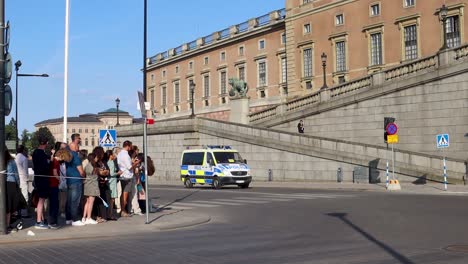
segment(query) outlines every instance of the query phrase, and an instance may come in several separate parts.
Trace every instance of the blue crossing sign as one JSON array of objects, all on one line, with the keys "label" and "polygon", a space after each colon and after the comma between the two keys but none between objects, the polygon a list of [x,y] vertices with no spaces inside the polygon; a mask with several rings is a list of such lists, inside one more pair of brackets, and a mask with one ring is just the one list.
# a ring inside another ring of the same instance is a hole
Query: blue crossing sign
[{"label": "blue crossing sign", "polygon": [[449,147],[449,134],[438,134],[436,138],[437,149],[438,148],[445,148]]},{"label": "blue crossing sign", "polygon": [[116,130],[110,129],[106,129],[108,130],[99,130],[99,145],[102,147],[116,147],[117,145],[117,135]]}]

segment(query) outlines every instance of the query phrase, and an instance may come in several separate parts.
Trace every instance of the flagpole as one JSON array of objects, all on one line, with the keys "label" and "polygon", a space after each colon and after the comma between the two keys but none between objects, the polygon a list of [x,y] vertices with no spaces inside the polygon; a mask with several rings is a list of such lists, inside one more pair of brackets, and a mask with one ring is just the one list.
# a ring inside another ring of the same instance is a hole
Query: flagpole
[{"label": "flagpole", "polygon": [[66,0],[65,26],[65,45],[64,66],[64,106],[63,127],[63,142],[67,144],[67,126],[68,104],[68,64],[69,42],[69,11],[70,5],[69,0]]}]

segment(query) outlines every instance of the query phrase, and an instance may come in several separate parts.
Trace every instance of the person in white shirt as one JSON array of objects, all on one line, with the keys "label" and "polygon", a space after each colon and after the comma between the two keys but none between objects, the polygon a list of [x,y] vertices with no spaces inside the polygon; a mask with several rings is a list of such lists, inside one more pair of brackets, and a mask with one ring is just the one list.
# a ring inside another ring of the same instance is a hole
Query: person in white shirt
[{"label": "person in white shirt", "polygon": [[120,201],[121,203],[121,216],[125,217],[126,216],[130,216],[129,211],[127,205],[129,196],[132,191],[132,188],[134,184],[134,178],[133,171],[140,163],[138,159],[133,159],[133,161],[127,152],[132,148],[132,142],[127,140],[123,144],[122,149],[118,154],[117,158],[119,169],[122,172],[120,180],[121,184],[122,193]]},{"label": "person in white shirt", "polygon": [[[26,148],[22,145],[19,145],[17,149],[17,154],[15,158],[15,160],[18,170],[18,172],[20,180],[20,186],[21,192],[25,199],[27,203],[29,199],[28,182],[29,175],[28,170],[28,156]],[[27,209],[22,209],[22,216],[27,217],[28,213]]]}]

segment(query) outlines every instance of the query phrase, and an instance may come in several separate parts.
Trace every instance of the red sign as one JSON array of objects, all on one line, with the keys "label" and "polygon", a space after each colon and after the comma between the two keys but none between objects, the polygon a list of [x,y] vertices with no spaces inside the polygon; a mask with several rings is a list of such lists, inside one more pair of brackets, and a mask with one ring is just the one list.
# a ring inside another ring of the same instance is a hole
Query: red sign
[{"label": "red sign", "polygon": [[146,124],[154,124],[154,119],[150,118],[152,119],[146,119]]},{"label": "red sign", "polygon": [[388,135],[393,135],[397,134],[398,128],[396,124],[394,123],[389,123],[386,128],[386,133],[387,131]]}]

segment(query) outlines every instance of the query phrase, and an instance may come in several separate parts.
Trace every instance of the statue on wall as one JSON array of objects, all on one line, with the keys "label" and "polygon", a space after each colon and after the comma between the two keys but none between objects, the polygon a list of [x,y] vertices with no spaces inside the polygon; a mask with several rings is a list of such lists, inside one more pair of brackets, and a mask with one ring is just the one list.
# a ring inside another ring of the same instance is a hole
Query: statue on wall
[{"label": "statue on wall", "polygon": [[229,92],[229,95],[232,99],[232,97],[239,98],[247,97],[248,87],[246,82],[242,80],[240,80],[236,78],[229,78],[228,82],[231,87],[232,87]]}]

